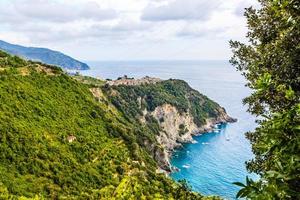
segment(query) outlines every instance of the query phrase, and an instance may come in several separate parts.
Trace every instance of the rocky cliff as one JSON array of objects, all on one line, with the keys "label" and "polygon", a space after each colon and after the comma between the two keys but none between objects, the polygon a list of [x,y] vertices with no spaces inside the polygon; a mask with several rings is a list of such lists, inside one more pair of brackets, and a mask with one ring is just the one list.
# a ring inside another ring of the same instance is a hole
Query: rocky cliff
[{"label": "rocky cliff", "polygon": [[109,81],[109,87],[107,84],[105,90],[113,104],[129,118],[134,119],[143,126],[148,127],[153,130],[155,136],[155,140],[159,148],[154,148],[152,144],[145,144],[151,152],[161,168],[167,171],[171,171],[171,166],[169,160],[174,149],[185,143],[193,142],[193,136],[206,132],[210,132],[216,124],[237,121],[230,117],[222,107],[197,91],[192,89],[188,84],[180,80],[163,80],[146,77],[144,78],[135,80],[133,79],[128,80],[125,78],[114,81]]},{"label": "rocky cliff", "polygon": [[168,104],[164,104],[164,105],[156,107],[154,111],[150,112],[144,109],[143,115],[140,119],[142,123],[146,123],[145,117],[148,115],[152,116],[156,119],[159,124],[160,130],[159,135],[155,136],[157,141],[163,148],[163,153],[156,157],[162,167],[168,170],[171,166],[169,160],[171,156],[174,149],[180,147],[184,143],[191,143],[195,142],[193,136],[201,134],[205,132],[209,132],[213,130],[216,124],[222,123],[233,122],[236,120],[228,116],[224,109],[219,109],[219,116],[215,118],[207,118],[205,124],[201,126],[197,126],[194,121],[193,116],[188,112],[180,113],[175,106]]}]

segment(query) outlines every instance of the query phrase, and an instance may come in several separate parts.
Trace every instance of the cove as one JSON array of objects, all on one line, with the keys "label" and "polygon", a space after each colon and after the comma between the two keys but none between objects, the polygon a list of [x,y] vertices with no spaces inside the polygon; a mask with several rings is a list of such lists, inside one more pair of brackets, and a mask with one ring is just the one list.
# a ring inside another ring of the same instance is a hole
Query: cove
[{"label": "cove", "polygon": [[[213,195],[217,194],[227,199],[234,199],[235,195],[239,188],[232,184],[238,180],[243,182],[243,179],[246,172],[244,164],[245,160],[244,155],[248,153],[249,149],[243,147],[244,140],[243,135],[241,135],[237,125],[231,124],[223,124],[218,126],[217,131],[202,134],[202,135],[194,137],[196,143],[190,144],[184,144],[182,148],[177,149],[173,154],[171,162],[172,165],[177,167],[180,171],[172,173],[170,176],[176,180],[186,179],[193,190],[198,191],[206,195]],[[255,177],[254,175],[250,175],[251,177]]]},{"label": "cove", "polygon": [[218,131],[210,133],[203,134],[194,138],[198,142],[195,144],[184,144],[182,148],[175,151],[171,160],[172,165],[180,169],[179,172],[170,175],[174,180],[186,179],[192,188],[194,190],[207,195],[218,195],[227,199],[234,199],[239,188],[232,184],[232,182],[244,182],[246,176],[256,177],[248,173],[245,166],[245,162],[253,157],[250,145],[244,134],[245,132],[253,130],[256,126],[254,117],[247,113],[247,108],[242,103],[242,99],[249,95],[252,91],[245,87],[245,79],[226,61],[102,61],[100,62],[88,62],[92,70],[80,71],[81,74],[95,77],[115,79],[126,74],[130,77],[140,78],[146,76],[156,77],[164,79],[172,78],[185,80],[195,89],[206,95],[224,107],[230,116],[238,119],[238,122],[220,126]]}]

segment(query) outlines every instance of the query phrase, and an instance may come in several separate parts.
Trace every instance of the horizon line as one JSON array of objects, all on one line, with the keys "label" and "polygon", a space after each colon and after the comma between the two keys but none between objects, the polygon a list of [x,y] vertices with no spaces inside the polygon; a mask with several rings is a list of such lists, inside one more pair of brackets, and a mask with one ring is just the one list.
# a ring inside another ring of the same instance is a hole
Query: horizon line
[{"label": "horizon line", "polygon": [[86,59],[80,61],[85,62],[131,62],[148,61],[170,61],[174,62],[191,61],[223,61],[229,62],[229,59],[114,59],[96,60],[84,60]]}]

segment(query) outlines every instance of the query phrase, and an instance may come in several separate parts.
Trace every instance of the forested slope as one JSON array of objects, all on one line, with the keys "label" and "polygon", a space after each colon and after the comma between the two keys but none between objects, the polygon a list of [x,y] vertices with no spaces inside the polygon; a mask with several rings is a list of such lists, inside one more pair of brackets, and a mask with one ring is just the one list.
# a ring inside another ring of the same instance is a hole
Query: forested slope
[{"label": "forested slope", "polygon": [[102,84],[101,80],[91,84],[83,83],[63,73],[59,68],[39,63],[26,61],[0,51],[0,166],[0,198],[5,199],[14,197],[43,198],[90,199],[88,198],[114,199],[202,199],[202,195],[190,192],[186,184],[177,184],[164,174],[156,173],[157,163],[143,146],[138,142],[137,135],[143,134],[146,139],[152,134],[148,128],[139,127],[125,119],[122,114],[115,108],[105,96],[100,99],[93,96],[91,89]]}]

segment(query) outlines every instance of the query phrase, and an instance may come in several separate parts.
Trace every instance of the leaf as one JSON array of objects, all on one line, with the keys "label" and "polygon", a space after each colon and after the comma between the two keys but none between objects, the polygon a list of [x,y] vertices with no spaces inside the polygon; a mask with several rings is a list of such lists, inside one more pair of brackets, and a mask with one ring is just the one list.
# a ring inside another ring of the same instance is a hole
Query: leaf
[{"label": "leaf", "polygon": [[244,190],[243,189],[241,190],[237,193],[236,198],[238,198],[242,197],[243,193],[244,195]]},{"label": "leaf", "polygon": [[298,125],[294,127],[294,130],[300,130],[300,125]]},{"label": "leaf", "polygon": [[246,187],[246,185],[242,184],[244,183],[238,182],[233,182],[233,184],[241,187]]},{"label": "leaf", "polygon": [[295,93],[291,87],[290,86],[288,90],[286,90],[285,95],[285,96],[288,100],[292,100],[295,96]]}]

